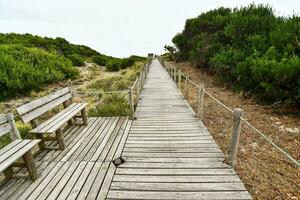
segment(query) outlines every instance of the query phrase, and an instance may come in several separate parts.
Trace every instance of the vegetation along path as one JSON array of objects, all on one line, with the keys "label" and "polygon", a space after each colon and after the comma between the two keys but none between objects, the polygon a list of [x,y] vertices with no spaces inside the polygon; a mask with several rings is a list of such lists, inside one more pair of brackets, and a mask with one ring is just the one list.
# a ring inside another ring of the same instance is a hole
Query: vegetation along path
[{"label": "vegetation along path", "polygon": [[232,168],[223,163],[224,156],[212,137],[202,122],[195,118],[195,114],[181,94],[174,83],[158,60],[154,60],[151,65],[149,73],[135,115],[136,119],[133,123],[126,142],[122,155],[126,163],[119,165],[115,172],[107,198],[110,199],[252,199],[243,184]]},{"label": "vegetation along path", "polygon": [[[6,200],[25,199],[251,199],[243,184],[232,168],[223,163],[224,156],[203,123],[196,119],[192,110],[158,60],[153,60],[135,115],[136,119],[132,121],[127,117],[89,117],[87,126],[71,126],[69,130],[64,133],[66,148],[62,150],[45,150],[34,158],[37,165],[39,177],[34,181],[27,179],[11,179],[0,187],[0,199]],[[56,141],[49,143],[50,148],[57,146]],[[120,157],[124,159],[125,163],[118,163]]]}]

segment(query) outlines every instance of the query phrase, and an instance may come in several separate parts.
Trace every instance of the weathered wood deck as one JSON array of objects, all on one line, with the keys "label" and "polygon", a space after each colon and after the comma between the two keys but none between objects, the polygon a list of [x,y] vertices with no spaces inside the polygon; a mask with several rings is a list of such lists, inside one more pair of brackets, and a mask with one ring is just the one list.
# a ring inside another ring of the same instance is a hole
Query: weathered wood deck
[{"label": "weathered wood deck", "polygon": [[203,123],[194,117],[195,115],[186,101],[178,90],[175,84],[160,63],[155,59],[151,66],[136,112],[137,119],[133,123],[126,142],[122,155],[126,162],[117,168],[107,197],[109,199],[251,199],[243,184],[232,168],[222,162],[224,160],[224,156]]},{"label": "weathered wood deck", "polygon": [[[45,150],[35,158],[40,176],[36,181],[21,179],[12,179],[0,187],[0,199],[117,199],[251,199],[243,184],[232,168],[223,163],[224,156],[210,134],[202,123],[194,117],[194,113],[182,96],[171,79],[158,61],[154,59],[136,111],[136,120],[132,121],[125,117],[105,118],[89,118],[87,127],[72,126],[64,135],[66,146],[66,150]],[[111,161],[122,155],[126,162],[116,168]],[[57,146],[56,142],[52,142],[51,146]]]},{"label": "weathered wood deck", "polygon": [[[22,200],[27,199],[105,199],[111,183],[112,178],[115,172],[116,168],[111,161],[120,156],[122,152],[132,121],[125,117],[116,117],[112,118],[89,118],[87,127],[73,126],[64,134],[66,145],[66,150],[45,150],[35,158],[40,176],[36,181],[21,179],[12,179],[5,183],[0,189],[0,199],[6,200],[10,199],[13,200],[18,199]],[[51,146],[57,146],[56,142],[52,142]]]}]

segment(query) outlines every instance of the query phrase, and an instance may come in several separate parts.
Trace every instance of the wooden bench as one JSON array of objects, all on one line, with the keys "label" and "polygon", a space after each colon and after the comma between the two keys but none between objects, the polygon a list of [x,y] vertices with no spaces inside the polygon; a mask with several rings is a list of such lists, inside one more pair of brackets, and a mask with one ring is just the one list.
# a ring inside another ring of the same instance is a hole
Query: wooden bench
[{"label": "wooden bench", "polygon": [[[33,128],[30,132],[35,134],[38,139],[41,139],[39,146],[41,150],[48,148],[49,150],[54,148],[47,147],[45,141],[58,141],[59,149],[65,149],[65,145],[64,140],[62,134],[64,125],[67,123],[70,125],[74,124],[72,118],[82,118],[82,125],[87,125],[87,118],[85,106],[88,104],[84,103],[73,103],[73,96],[72,91],[68,86],[54,93],[38,99],[33,101],[16,109],[21,118],[24,123],[30,122]],[[45,113],[58,106],[63,104],[64,110],[55,115],[42,123],[39,123],[37,118],[38,118]],[[51,137],[50,134],[55,134],[55,137]],[[45,133],[49,136],[43,136]]]},{"label": "wooden bench", "polygon": [[[41,141],[39,139],[35,140],[21,140],[20,134],[15,125],[15,122],[12,114],[4,115],[6,114],[0,114],[0,136],[7,134],[9,134],[12,142],[7,145],[0,150],[0,172],[4,172],[5,178],[8,179],[14,176],[13,167],[26,167],[28,171],[29,177],[34,180],[38,178],[37,170],[31,151],[31,149]],[[16,163],[22,156],[24,163]],[[23,177],[25,175],[20,175]]]}]

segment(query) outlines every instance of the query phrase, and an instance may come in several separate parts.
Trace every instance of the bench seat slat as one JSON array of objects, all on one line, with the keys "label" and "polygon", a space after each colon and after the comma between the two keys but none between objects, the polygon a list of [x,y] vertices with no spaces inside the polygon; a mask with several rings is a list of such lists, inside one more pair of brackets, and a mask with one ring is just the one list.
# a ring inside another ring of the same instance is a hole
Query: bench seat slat
[{"label": "bench seat slat", "polygon": [[48,131],[50,132],[54,132],[58,129],[65,123],[68,121],[83,109],[87,106],[87,103],[78,103],[76,109],[74,109],[66,115],[65,116],[64,118],[57,123],[56,122],[55,126],[51,127],[52,128]]},{"label": "bench seat slat", "polygon": [[1,149],[0,150],[0,156],[6,152],[10,149],[14,147],[16,145],[22,141],[21,139],[16,139],[18,140],[15,140],[10,143],[8,144],[10,145],[7,145]]},{"label": "bench seat slat", "polygon": [[74,103],[59,113],[43,123],[34,129],[29,132],[34,133],[53,133],[57,130],[65,123],[71,119],[73,117],[85,107],[86,107],[87,103]]},{"label": "bench seat slat", "polygon": [[51,122],[52,124],[57,119],[64,115],[64,113],[68,111],[73,108],[76,104],[73,104],[69,106],[60,112],[53,116],[49,119],[42,123],[32,130],[29,132],[35,133],[42,132],[42,129],[47,129],[48,126],[51,126]]},{"label": "bench seat slat", "polygon": [[[50,133],[54,132],[70,119],[71,117],[68,119],[67,117],[70,115],[75,116],[80,110],[77,109],[82,105],[80,104],[75,103],[73,104],[56,115],[58,115],[60,116],[55,118],[55,116],[54,115],[53,120],[51,120],[47,127],[45,127],[39,131],[43,132],[50,132]],[[58,126],[55,130],[51,131],[51,128],[52,130],[54,126],[58,125],[56,126]],[[72,108],[69,108],[70,107]]]},{"label": "bench seat slat", "polygon": [[29,140],[16,140],[19,141],[19,142],[13,145],[11,144],[13,143],[11,143],[4,147],[8,147],[2,150],[1,148],[1,150],[0,163],[4,161],[6,159],[11,156],[24,146],[31,141]]},{"label": "bench seat slat", "polygon": [[15,141],[7,145],[7,146],[0,150],[1,154],[2,154],[0,157],[0,173],[12,164],[26,153],[33,147],[41,141],[37,139],[38,140],[18,140],[20,141],[16,144],[14,143]]}]

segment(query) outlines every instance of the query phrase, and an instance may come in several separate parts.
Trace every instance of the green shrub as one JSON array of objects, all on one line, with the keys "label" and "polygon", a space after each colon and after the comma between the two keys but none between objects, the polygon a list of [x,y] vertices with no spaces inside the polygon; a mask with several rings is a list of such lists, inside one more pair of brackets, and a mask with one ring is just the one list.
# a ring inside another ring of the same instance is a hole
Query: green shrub
[{"label": "green shrub", "polygon": [[299,69],[300,49],[299,43],[300,17],[294,15],[290,17],[286,17],[276,16],[273,9],[269,6],[252,4],[245,7],[232,9],[226,8],[219,8],[201,14],[195,18],[187,20],[183,32],[176,35],[172,40],[178,50],[176,57],[182,60],[188,60],[197,66],[206,67],[210,70],[216,73],[217,77],[225,83],[230,85],[239,90],[244,90],[251,93],[260,101],[266,103],[272,103],[279,101],[300,106],[299,96],[300,92],[300,73]]},{"label": "green shrub", "polygon": [[120,68],[121,69],[125,69],[132,66],[135,62],[135,60],[133,58],[129,57],[130,58],[125,58],[121,60],[120,65],[119,69]]},{"label": "green shrub", "polygon": [[54,39],[52,38],[36,36],[26,33],[28,34],[15,34],[17,33],[1,34],[0,32],[0,44],[7,44],[9,45],[14,44],[18,44],[27,47],[34,47],[43,49],[49,52],[54,52],[54,51],[59,53],[66,57],[70,56],[74,54],[80,55],[83,58],[91,57],[96,55],[100,55],[98,52],[86,46],[82,45],[75,45],[70,43],[66,40],[63,38],[58,37]]},{"label": "green shrub", "polygon": [[69,79],[76,78],[79,74],[77,70],[73,67],[71,61],[63,57],[56,54],[47,52],[43,50],[35,48],[28,48],[17,45],[0,45],[0,97],[1,99],[14,96],[20,94],[25,94],[33,90],[39,90],[43,88],[46,84],[53,83],[65,79]]},{"label": "green shrub", "polygon": [[117,75],[115,76],[111,76],[99,79],[100,80],[96,80],[87,87],[95,90],[106,91],[116,91],[128,89],[131,83],[131,81],[125,78],[127,77],[123,76]]},{"label": "green shrub", "polygon": [[113,60],[109,60],[106,64],[106,70],[109,71],[119,71],[120,69],[120,61],[115,59],[111,59]]},{"label": "green shrub", "polygon": [[84,60],[80,55],[76,54],[73,54],[66,57],[69,58],[72,62],[74,66],[76,66],[80,67],[85,65]]},{"label": "green shrub", "polygon": [[105,66],[107,61],[107,58],[103,56],[93,56],[92,59],[92,61],[101,66]]},{"label": "green shrub", "polygon": [[123,116],[127,116],[131,113],[130,112],[128,101],[128,97],[127,95],[115,94],[109,94],[105,95],[100,99],[101,103],[97,106],[96,107],[91,109],[88,111],[88,115],[92,117],[104,117]]}]

